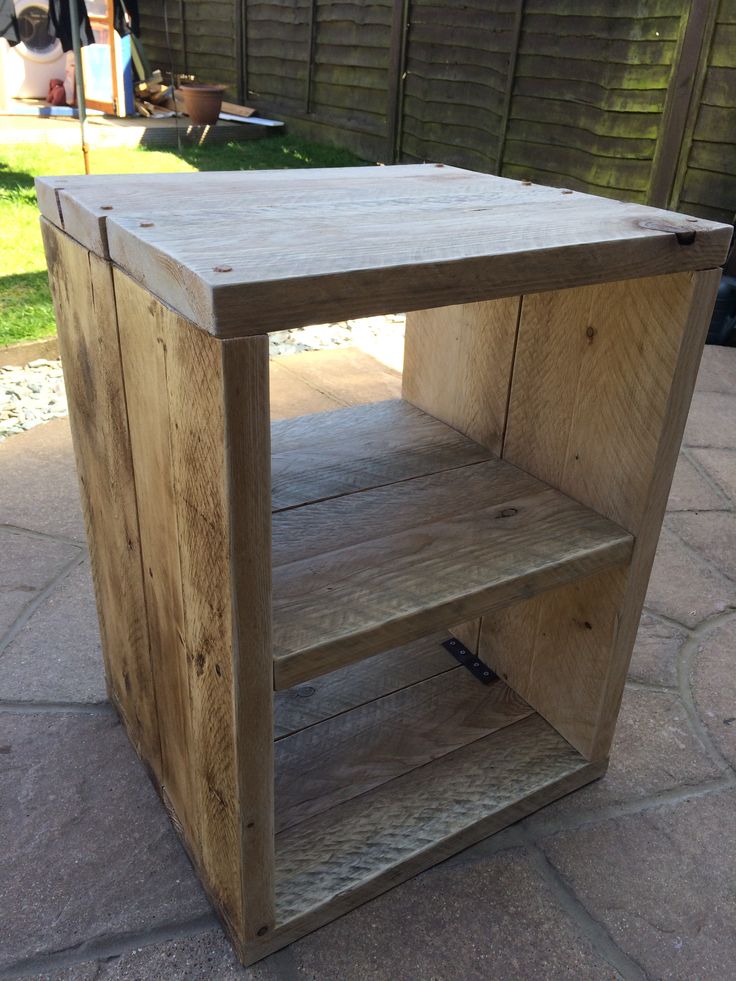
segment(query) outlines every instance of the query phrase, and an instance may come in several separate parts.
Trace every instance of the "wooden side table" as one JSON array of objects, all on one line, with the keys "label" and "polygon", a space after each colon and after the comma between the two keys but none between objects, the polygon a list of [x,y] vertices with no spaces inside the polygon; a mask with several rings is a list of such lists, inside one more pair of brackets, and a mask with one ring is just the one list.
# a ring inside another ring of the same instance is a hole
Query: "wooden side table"
[{"label": "wooden side table", "polygon": [[[109,692],[244,963],[251,963],[393,885],[603,773],[712,304],[731,236],[731,227],[557,189],[428,165],[317,171],[41,179],[37,183],[92,561]],[[268,331],[407,309],[403,399],[269,424]],[[478,675],[493,670],[480,680],[441,647],[449,629]]]}]

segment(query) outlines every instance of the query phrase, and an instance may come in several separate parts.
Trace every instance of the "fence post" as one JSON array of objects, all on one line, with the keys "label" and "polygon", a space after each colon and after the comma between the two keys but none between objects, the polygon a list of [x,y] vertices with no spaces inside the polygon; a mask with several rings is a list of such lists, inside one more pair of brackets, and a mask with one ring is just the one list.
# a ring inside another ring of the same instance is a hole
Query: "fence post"
[{"label": "fence post", "polygon": [[313,67],[316,37],[316,25],[317,17],[316,12],[317,0],[310,0],[308,28],[308,43],[307,72],[305,82],[304,105],[304,112],[308,115],[311,111],[312,95],[311,97]]},{"label": "fence post", "polygon": [[718,4],[712,0],[690,0],[684,13],[685,25],[681,28],[652,165],[647,203],[657,207],[667,207],[672,195],[679,162],[686,149],[682,146],[694,95],[699,97],[717,15]]},{"label": "fence post", "polygon": [[386,163],[396,163],[400,155],[401,127],[403,112],[403,99],[409,7],[410,0],[393,0],[393,7],[389,54],[387,97],[387,140]]},{"label": "fence post", "polygon": [[517,60],[524,15],[524,0],[516,0],[506,83],[506,88],[499,130],[495,164],[495,174],[500,176],[503,162],[503,156],[510,113],[516,69]]},{"label": "fence post", "polygon": [[247,0],[235,0],[234,9],[235,25],[235,46],[238,71],[238,101],[242,104],[246,104],[248,97],[247,45]]}]

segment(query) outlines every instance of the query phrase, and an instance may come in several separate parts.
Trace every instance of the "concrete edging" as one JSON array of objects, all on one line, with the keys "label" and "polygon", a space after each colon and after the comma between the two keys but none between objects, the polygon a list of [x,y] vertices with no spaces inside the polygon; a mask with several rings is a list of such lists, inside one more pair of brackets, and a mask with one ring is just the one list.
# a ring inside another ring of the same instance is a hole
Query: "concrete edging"
[{"label": "concrete edging", "polygon": [[16,343],[0,348],[0,366],[22,367],[31,361],[41,358],[52,359],[59,359],[57,336],[52,336],[36,340]]}]

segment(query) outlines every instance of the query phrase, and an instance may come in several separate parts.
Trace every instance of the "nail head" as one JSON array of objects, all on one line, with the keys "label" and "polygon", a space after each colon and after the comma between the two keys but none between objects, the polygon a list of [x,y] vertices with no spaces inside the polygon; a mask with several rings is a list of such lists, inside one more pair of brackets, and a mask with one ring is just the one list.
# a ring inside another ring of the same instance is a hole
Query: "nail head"
[{"label": "nail head", "polygon": [[214,272],[219,272],[223,273],[232,271],[232,267],[227,265],[218,265],[212,268]]}]

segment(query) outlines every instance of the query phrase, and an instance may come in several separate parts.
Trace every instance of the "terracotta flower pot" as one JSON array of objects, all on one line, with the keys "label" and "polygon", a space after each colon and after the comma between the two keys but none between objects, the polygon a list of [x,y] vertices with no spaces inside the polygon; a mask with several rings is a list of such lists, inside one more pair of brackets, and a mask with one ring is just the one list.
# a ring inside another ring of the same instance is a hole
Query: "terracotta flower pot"
[{"label": "terracotta flower pot", "polygon": [[217,122],[221,108],[225,86],[221,85],[197,83],[183,83],[181,87],[185,110],[194,125],[213,125]]}]

